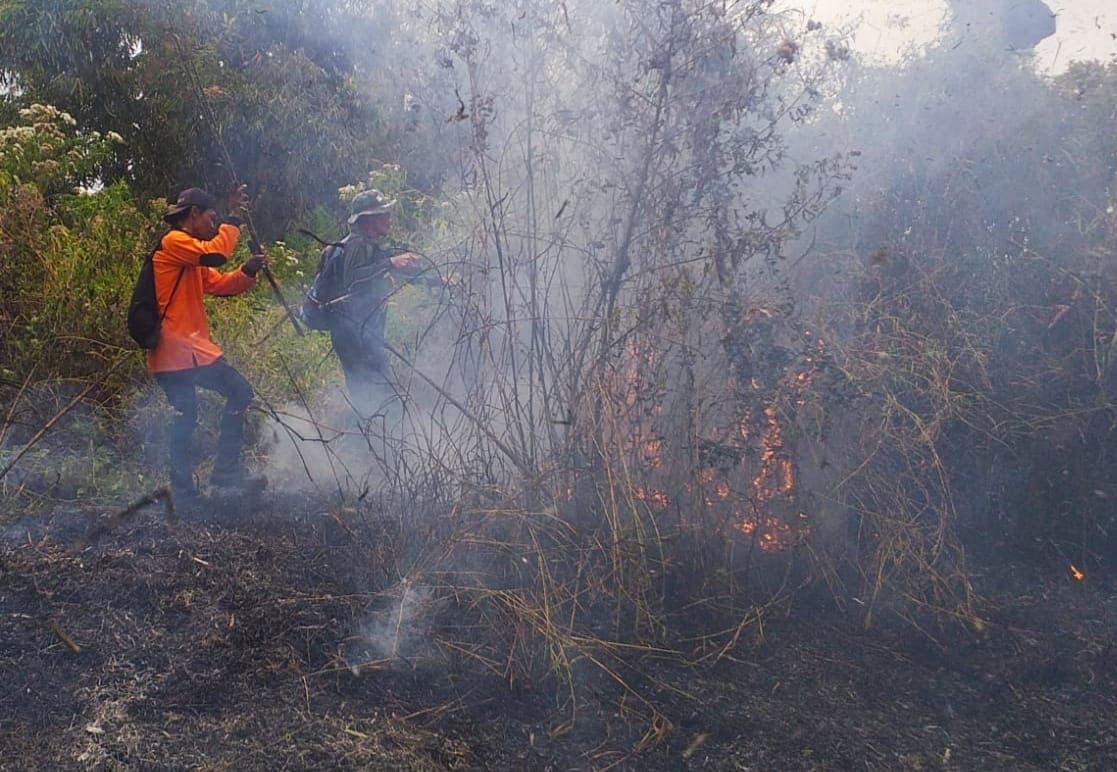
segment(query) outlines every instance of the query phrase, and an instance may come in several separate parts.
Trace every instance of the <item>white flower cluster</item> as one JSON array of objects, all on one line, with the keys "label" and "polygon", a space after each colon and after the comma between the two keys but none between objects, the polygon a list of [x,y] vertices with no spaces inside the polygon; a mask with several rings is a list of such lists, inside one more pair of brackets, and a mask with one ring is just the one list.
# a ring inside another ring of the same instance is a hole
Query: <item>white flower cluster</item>
[{"label": "white flower cluster", "polygon": [[[9,142],[21,141],[27,139],[37,131],[61,137],[62,133],[58,128],[58,124],[76,128],[77,122],[70,113],[60,110],[52,105],[36,103],[19,111],[19,115],[28,125],[1,130],[0,137]],[[103,135],[97,131],[92,131],[83,135],[95,141],[105,139],[116,144],[126,144],[123,136],[117,132],[110,131]]]},{"label": "white flower cluster", "polygon": [[0,130],[0,145],[13,144],[17,144],[28,140],[34,137],[35,133],[35,129],[30,126],[18,126],[16,127],[11,127]]},{"label": "white flower cluster", "polygon": [[19,111],[20,117],[29,121],[34,125],[45,123],[53,123],[59,121],[70,126],[76,126],[76,120],[68,113],[60,110],[52,105],[36,103]]}]

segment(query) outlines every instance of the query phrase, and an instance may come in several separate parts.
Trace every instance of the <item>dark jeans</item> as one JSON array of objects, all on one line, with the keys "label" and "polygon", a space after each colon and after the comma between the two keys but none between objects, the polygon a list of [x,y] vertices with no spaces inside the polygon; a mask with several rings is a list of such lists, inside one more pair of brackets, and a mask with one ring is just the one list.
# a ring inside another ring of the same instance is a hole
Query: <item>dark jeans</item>
[{"label": "dark jeans", "polygon": [[331,336],[331,341],[340,361],[345,377],[347,389],[354,407],[363,420],[379,415],[387,417],[396,415],[399,409],[394,380],[387,353],[382,344],[342,331],[334,330]]},{"label": "dark jeans", "polygon": [[245,378],[221,357],[212,364],[185,370],[159,373],[154,376],[176,413],[171,422],[169,444],[169,468],[172,485],[185,488],[193,488],[193,466],[190,449],[192,437],[197,421],[197,398],[196,391],[198,387],[216,392],[227,399],[220,421],[215,469],[236,471],[243,467],[244,414],[253,397],[253,390]]}]

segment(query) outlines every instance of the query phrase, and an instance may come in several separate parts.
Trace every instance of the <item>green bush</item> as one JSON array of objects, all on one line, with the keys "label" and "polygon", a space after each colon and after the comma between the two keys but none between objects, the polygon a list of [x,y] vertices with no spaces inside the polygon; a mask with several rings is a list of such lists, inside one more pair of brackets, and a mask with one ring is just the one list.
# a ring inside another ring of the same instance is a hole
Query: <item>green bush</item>
[{"label": "green bush", "polygon": [[[140,256],[149,247],[155,232],[154,204],[142,207],[122,184],[99,188],[91,175],[117,138],[77,132],[70,117],[49,106],[36,105],[21,111],[21,125],[0,130],[0,181],[4,187],[0,218],[0,241],[7,261],[1,278],[4,301],[0,307],[2,377],[6,382],[43,381],[65,378],[103,378],[108,368],[132,346],[121,321]],[[123,362],[103,384],[100,395],[107,397],[139,372],[139,357]]]}]

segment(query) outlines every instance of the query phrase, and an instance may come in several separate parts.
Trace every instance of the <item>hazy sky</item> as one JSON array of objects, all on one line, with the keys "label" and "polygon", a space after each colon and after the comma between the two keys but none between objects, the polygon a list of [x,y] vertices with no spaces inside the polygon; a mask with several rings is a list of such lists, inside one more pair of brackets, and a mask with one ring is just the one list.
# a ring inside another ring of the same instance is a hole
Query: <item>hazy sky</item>
[{"label": "hazy sky", "polygon": [[[894,59],[906,48],[932,41],[948,5],[944,0],[782,0],[781,6],[802,8],[811,17],[830,24],[853,21],[859,17],[863,22],[854,44],[859,50]],[[1057,16],[1057,30],[1054,36],[1043,41],[1036,49],[1037,65],[1046,72],[1056,73],[1062,71],[1072,60],[1093,58],[1109,61],[1117,52],[1117,2],[1113,0],[1045,0]]]}]

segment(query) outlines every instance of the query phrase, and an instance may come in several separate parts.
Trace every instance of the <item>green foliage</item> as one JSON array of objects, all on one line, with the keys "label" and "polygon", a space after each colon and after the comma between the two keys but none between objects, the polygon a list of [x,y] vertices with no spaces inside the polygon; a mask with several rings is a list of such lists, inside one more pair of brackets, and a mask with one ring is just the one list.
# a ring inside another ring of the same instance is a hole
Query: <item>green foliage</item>
[{"label": "green foliage", "polygon": [[[0,212],[0,240],[7,258],[0,282],[5,300],[0,309],[0,326],[5,332],[0,347],[4,378],[22,382],[34,369],[37,379],[95,376],[128,340],[122,325],[122,309],[126,306],[138,263],[154,233],[153,209],[139,206],[125,185],[115,184],[95,190],[85,188],[99,163],[111,152],[116,137],[77,133],[72,117],[52,107],[37,104],[22,111],[22,125],[0,130],[0,180],[5,184]],[[116,378],[126,378],[130,371],[118,371]]]},{"label": "green foliage", "polygon": [[408,241],[423,231],[429,231],[434,225],[431,221],[437,200],[408,185],[406,170],[398,164],[376,164],[362,181],[343,186],[337,191],[338,199],[344,206],[343,212],[348,216],[350,202],[361,192],[373,189],[378,190],[395,203],[392,210],[394,234],[404,234],[403,240]]},{"label": "green foliage", "polygon": [[110,156],[113,144],[122,142],[120,135],[112,131],[104,138],[97,132],[83,134],[73,132],[76,122],[72,116],[52,106],[37,103],[18,111],[21,124],[0,130],[0,186],[34,185],[44,196],[50,197],[63,193],[81,192],[75,186],[95,181],[97,169]]},{"label": "green foliage", "polygon": [[69,111],[86,131],[119,131],[126,141],[98,165],[105,181],[125,180],[145,198],[156,198],[196,184],[220,191],[236,177],[250,182],[260,197],[256,220],[262,237],[278,237],[288,224],[331,196],[339,182],[368,167],[381,143],[374,103],[355,85],[375,62],[384,36],[383,21],[352,5],[323,0],[221,0],[163,5],[134,0],[49,0],[45,2],[8,2],[0,4],[0,71],[10,73],[19,87],[6,98],[49,102]]}]

